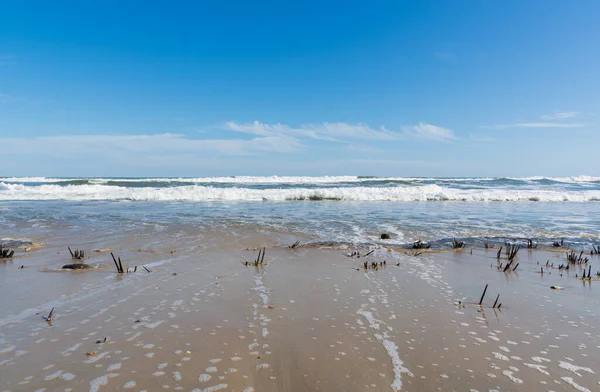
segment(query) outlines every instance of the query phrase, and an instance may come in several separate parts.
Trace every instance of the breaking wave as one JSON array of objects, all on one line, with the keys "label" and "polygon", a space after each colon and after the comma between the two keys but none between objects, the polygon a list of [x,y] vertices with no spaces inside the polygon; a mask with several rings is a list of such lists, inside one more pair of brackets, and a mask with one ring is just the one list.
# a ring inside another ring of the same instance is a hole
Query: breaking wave
[{"label": "breaking wave", "polygon": [[0,182],[0,200],[120,200],[143,201],[326,201],[389,201],[412,202],[416,201],[491,202],[521,202],[528,201],[551,202],[585,202],[600,201],[600,190],[589,190],[571,191],[556,189],[504,189],[500,188],[468,189],[446,187],[433,184],[423,185],[377,187],[364,186],[324,187],[253,188],[236,186],[230,187],[191,185],[164,187],[136,187],[114,186],[96,184],[66,185],[51,184],[31,186],[20,184]]}]

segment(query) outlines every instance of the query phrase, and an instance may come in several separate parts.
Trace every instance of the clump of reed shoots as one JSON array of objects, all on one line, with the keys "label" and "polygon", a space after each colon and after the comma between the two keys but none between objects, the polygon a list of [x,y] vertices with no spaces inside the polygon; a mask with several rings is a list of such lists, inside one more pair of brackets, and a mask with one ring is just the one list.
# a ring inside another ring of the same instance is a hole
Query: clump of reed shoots
[{"label": "clump of reed shoots", "polygon": [[84,250],[81,250],[77,249],[74,251],[73,252],[69,246],[68,249],[71,255],[72,259],[77,260],[83,260],[85,256],[85,254]]},{"label": "clump of reed shoots", "polygon": [[359,251],[354,251],[350,253],[347,254],[347,257],[354,258],[354,257],[358,258],[362,257],[366,257],[374,253],[375,250],[372,250],[363,255],[361,255]]},{"label": "clump of reed shoots", "polygon": [[366,260],[363,264],[363,268],[366,272],[367,271],[370,269],[374,270],[378,270],[381,268],[385,267],[387,264],[385,260],[384,261],[378,262],[372,261],[374,262],[368,263]]},{"label": "clump of reed shoots", "polygon": [[570,251],[572,252],[567,252],[567,261],[571,264],[581,265],[582,264],[587,264],[589,260],[586,256],[584,259],[583,254],[585,252],[581,251],[578,256],[575,252],[576,251]]},{"label": "clump of reed shoots", "polygon": [[0,245],[0,259],[8,259],[12,258],[15,252],[14,251],[7,248],[2,248],[4,247]]},{"label": "clump of reed shoots", "polygon": [[591,280],[591,264],[588,269],[587,276],[586,278],[586,271],[584,267],[583,271],[583,275],[582,280]]},{"label": "clump of reed shoots", "polygon": [[425,243],[420,240],[418,240],[412,244],[412,249],[429,249],[431,246],[431,244]]},{"label": "clump of reed shoots", "polygon": [[465,247],[465,243],[463,241],[459,241],[455,239],[453,239],[452,244],[453,249],[460,249]]},{"label": "clump of reed shoots", "polygon": [[264,246],[261,250],[260,248],[257,256],[256,259],[250,262],[248,261],[244,261],[244,266],[248,266],[252,265],[256,267],[263,266],[264,264],[264,258],[266,253],[266,249]]},{"label": "clump of reed shoots", "polygon": [[600,246],[598,246],[592,245],[592,251],[591,249],[590,255],[600,255]]},{"label": "clump of reed shoots", "polygon": [[553,242],[553,247],[563,247],[564,245],[564,239],[560,239],[562,240],[559,242],[557,241]]},{"label": "clump of reed shoots", "polygon": [[534,249],[538,247],[538,244],[533,242],[533,240],[531,239],[527,239],[527,248],[530,249]]},{"label": "clump of reed shoots", "polygon": [[[506,249],[505,251],[508,261],[504,268],[502,262],[498,267],[499,271],[501,269],[505,272],[510,272],[516,270],[519,264],[518,263],[511,269],[513,263],[519,250],[520,250],[520,246],[513,245],[509,243],[506,243]],[[501,255],[503,247],[501,247],[497,253],[497,257],[499,263],[500,261]]]},{"label": "clump of reed shoots", "polygon": [[520,249],[520,246],[513,245],[511,244],[507,244],[506,252],[508,260],[511,262],[513,261],[517,254]]}]

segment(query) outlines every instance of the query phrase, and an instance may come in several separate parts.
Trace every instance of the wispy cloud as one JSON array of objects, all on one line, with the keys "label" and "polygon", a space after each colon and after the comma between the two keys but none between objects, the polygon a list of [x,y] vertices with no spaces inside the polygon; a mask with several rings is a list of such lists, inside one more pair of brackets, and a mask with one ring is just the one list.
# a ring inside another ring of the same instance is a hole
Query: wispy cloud
[{"label": "wispy cloud", "polygon": [[[164,167],[178,168],[189,173],[194,167],[218,166],[216,170],[242,171],[250,170],[250,164],[263,170],[274,170],[296,164],[299,171],[309,162],[315,161],[314,157],[320,157],[333,164],[333,156],[337,159],[369,157],[382,157],[396,148],[394,142],[415,139],[438,140],[455,139],[451,130],[422,122],[414,126],[391,131],[384,127],[373,128],[365,124],[331,123],[309,124],[297,126],[256,122],[251,123],[228,122],[218,128],[233,131],[226,137],[209,128],[204,133],[196,132],[191,135],[169,133],[149,134],[116,134],[94,133],[71,135],[27,137],[14,136],[10,137],[0,136],[0,143],[4,152],[2,158],[8,158],[21,163],[22,169],[33,168],[37,171],[43,170],[47,167],[68,172],[75,170],[124,170],[130,174],[136,167],[157,168],[162,171]],[[341,165],[337,171],[349,170],[346,166]],[[321,142],[309,144],[310,139]],[[362,170],[366,163],[356,168]],[[330,166],[324,165],[321,170]]]},{"label": "wispy cloud", "polygon": [[378,129],[371,128],[370,126],[361,123],[355,124],[351,124],[339,122],[335,123],[306,124],[295,127],[280,123],[270,124],[257,121],[250,123],[238,123],[231,121],[224,124],[224,128],[231,131],[240,132],[263,136],[270,136],[281,135],[306,138],[334,142],[345,142],[350,139],[355,140],[365,139],[374,140],[391,140],[396,139],[402,135],[397,132],[393,132],[389,131],[383,126]]},{"label": "wispy cloud", "polygon": [[256,121],[252,123],[244,123],[228,122],[224,124],[224,128],[228,130],[261,136],[284,136],[300,138],[306,138],[339,143],[348,143],[358,141],[390,141],[411,138],[435,140],[448,140],[456,138],[452,130],[421,122],[415,126],[404,127],[399,131],[392,131],[383,126],[376,128],[361,123],[353,124],[338,122],[334,123],[306,124],[295,127],[280,123],[269,124]]},{"label": "wispy cloud", "polygon": [[577,116],[581,113],[575,111],[572,111],[568,112],[557,112],[553,114],[547,115],[543,115],[539,118],[546,121],[557,120],[561,120],[578,117]]},{"label": "wispy cloud", "polygon": [[488,125],[480,127],[484,129],[493,129],[497,130],[522,128],[523,129],[532,129],[537,128],[541,129],[560,128],[582,128],[587,126],[588,124],[580,122],[571,122],[571,120],[579,116],[580,113],[576,111],[570,111],[566,112],[557,112],[550,114],[540,116],[541,121],[524,122],[524,121],[505,124]]},{"label": "wispy cloud", "polygon": [[443,141],[455,139],[454,132],[450,129],[445,128],[421,122],[413,127],[404,128],[404,133],[409,136],[420,139],[437,140]]}]

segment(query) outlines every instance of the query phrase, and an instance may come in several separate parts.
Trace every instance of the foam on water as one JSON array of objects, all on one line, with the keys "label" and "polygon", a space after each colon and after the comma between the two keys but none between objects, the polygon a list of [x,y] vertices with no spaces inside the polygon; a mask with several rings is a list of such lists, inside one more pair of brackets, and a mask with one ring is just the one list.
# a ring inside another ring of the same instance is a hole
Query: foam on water
[{"label": "foam on water", "polygon": [[379,339],[379,336],[377,340],[381,340],[382,344],[383,345],[392,361],[394,374],[394,379],[391,386],[394,391],[399,391],[402,386],[402,373],[406,373],[412,377],[413,375],[408,369],[403,366],[403,362],[400,358],[398,353],[398,349],[397,345],[393,342],[389,340],[385,339]]},{"label": "foam on water", "polygon": [[550,373],[546,371],[547,367],[539,364],[535,364],[523,363],[524,366],[534,369],[543,374],[549,376],[550,374]]},{"label": "foam on water", "polygon": [[201,382],[205,382],[209,381],[212,377],[211,375],[207,374],[200,374],[198,377],[198,381]]},{"label": "foam on water", "polygon": [[573,387],[575,389],[580,392],[591,392],[589,389],[579,385],[570,377],[561,377],[562,380]]},{"label": "foam on water", "polygon": [[373,201],[461,201],[480,202],[497,201],[510,202],[519,201],[574,202],[600,201],[600,190],[580,190],[576,191],[547,189],[499,189],[495,188],[479,189],[459,189],[434,184],[403,186],[371,187],[367,186],[315,188],[300,187],[284,188],[267,188],[263,189],[236,187],[221,187],[193,185],[169,187],[126,187],[102,185],[49,185],[29,186],[0,182],[0,200],[119,200],[142,201],[279,201],[312,200]]},{"label": "foam on water", "polygon": [[99,391],[101,386],[105,386],[108,385],[109,378],[113,378],[118,376],[119,375],[115,373],[111,373],[111,374],[104,375],[94,379],[90,381],[89,386],[90,384],[90,388],[89,391],[92,392],[97,392]]},{"label": "foam on water", "polygon": [[513,382],[517,384],[523,384],[523,381],[520,379],[514,376],[514,371],[510,370],[504,370],[502,373]]},{"label": "foam on water", "polygon": [[222,384],[224,383],[202,389],[193,389],[192,392],[214,392],[220,390],[226,389],[229,386],[226,384]]},{"label": "foam on water", "polygon": [[570,371],[574,373],[579,376],[581,376],[581,374],[577,372],[582,371],[584,371],[592,374],[596,373],[591,369],[587,367],[583,367],[571,364],[572,363],[561,361],[559,361],[559,367]]}]

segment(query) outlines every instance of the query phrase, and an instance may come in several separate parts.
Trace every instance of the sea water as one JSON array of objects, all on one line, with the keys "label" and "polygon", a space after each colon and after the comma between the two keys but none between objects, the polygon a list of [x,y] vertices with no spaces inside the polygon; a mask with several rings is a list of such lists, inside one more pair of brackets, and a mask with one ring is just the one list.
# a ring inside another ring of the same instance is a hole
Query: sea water
[{"label": "sea water", "polygon": [[[44,233],[60,229],[77,231],[113,227],[149,227],[159,231],[174,225],[190,226],[198,230],[242,231],[250,227],[308,236],[315,241],[360,244],[402,245],[421,240],[433,243],[433,247],[443,247],[454,238],[478,243],[533,238],[543,246],[564,238],[575,248],[584,248],[596,243],[600,236],[600,178],[584,176],[560,178],[534,177],[518,178],[390,178],[348,176],[334,177],[270,177],[143,178],[0,178],[0,237],[8,239],[16,236],[40,238]],[[380,240],[381,233],[390,233],[390,240]]]}]

